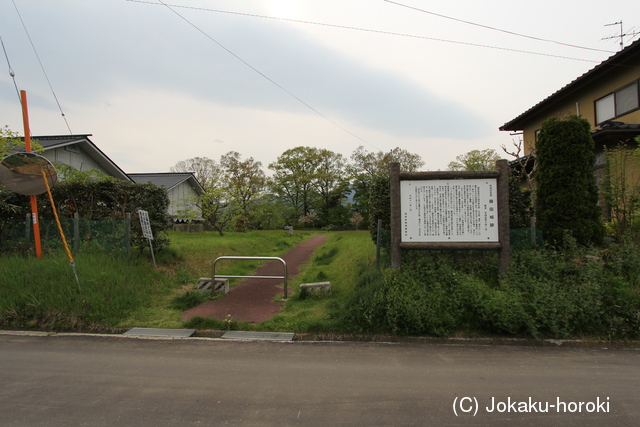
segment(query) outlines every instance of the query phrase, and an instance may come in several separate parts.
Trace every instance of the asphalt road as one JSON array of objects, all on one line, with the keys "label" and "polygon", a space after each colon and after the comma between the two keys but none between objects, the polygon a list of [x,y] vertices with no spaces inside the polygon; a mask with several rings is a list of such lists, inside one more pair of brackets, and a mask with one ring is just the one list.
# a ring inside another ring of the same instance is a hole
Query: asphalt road
[{"label": "asphalt road", "polygon": [[595,425],[640,426],[640,350],[418,344],[277,342],[246,342],[210,339],[151,339],[71,335],[38,336],[0,335],[0,425],[24,426],[37,425],[66,426],[137,426],[210,426],[226,425],[249,426],[343,426],[514,425],[588,426]]}]

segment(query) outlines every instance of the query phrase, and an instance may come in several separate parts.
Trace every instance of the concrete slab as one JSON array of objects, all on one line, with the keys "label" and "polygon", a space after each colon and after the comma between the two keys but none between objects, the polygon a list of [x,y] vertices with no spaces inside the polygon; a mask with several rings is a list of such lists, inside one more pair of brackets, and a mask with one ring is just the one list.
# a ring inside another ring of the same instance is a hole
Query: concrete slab
[{"label": "concrete slab", "polygon": [[160,337],[174,337],[185,338],[189,337],[195,333],[195,329],[173,329],[151,328],[140,328],[136,327],[131,329],[122,335],[135,336]]},{"label": "concrete slab", "polygon": [[294,340],[293,339],[294,333],[265,332],[241,331],[228,331],[221,337],[224,339],[256,340],[290,341]]}]

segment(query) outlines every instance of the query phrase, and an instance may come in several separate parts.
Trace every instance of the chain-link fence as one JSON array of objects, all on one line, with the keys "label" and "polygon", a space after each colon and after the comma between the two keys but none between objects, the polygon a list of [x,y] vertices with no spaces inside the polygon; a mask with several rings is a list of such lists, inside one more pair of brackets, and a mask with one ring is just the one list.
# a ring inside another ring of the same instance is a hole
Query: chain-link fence
[{"label": "chain-link fence", "polygon": [[[129,256],[131,248],[131,219],[113,220],[89,220],[77,218],[60,220],[61,225],[69,247],[72,251],[91,250],[120,253],[124,256]],[[24,220],[0,220],[0,253],[24,253],[35,252],[34,234],[31,216],[29,213]],[[42,220],[39,222],[41,243],[43,251],[55,252],[64,249],[56,222],[52,220]]]},{"label": "chain-link fence", "polygon": [[519,250],[537,248],[544,249],[544,242],[542,230],[526,228],[520,229],[512,229],[510,233],[510,240],[511,250]]}]

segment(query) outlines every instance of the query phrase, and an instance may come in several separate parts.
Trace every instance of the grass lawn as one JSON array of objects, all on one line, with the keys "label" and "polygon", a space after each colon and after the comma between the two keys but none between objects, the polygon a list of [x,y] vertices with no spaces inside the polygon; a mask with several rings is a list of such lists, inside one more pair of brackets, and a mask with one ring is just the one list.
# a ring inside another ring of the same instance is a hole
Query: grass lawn
[{"label": "grass lawn", "polygon": [[[0,326],[54,329],[122,328],[137,327],[181,328],[186,326],[180,319],[182,311],[171,307],[176,297],[196,289],[198,277],[210,277],[212,263],[215,258],[226,255],[251,256],[280,256],[296,244],[318,235],[320,231],[297,231],[292,235],[284,231],[253,231],[248,233],[229,233],[224,236],[211,232],[196,233],[170,232],[171,245],[156,255],[158,270],[154,269],[147,254],[134,254],[132,261],[101,253],[79,253],[74,256],[80,282],[78,289],[65,254],[46,254],[41,258],[7,255],[1,255]],[[290,291],[295,293],[285,305],[283,312],[271,320],[255,326],[243,325],[257,330],[274,330],[301,331],[330,329],[330,313],[336,306],[337,301],[352,289],[359,271],[366,265],[373,262],[375,248],[367,232],[333,232],[325,246],[316,251],[312,261],[303,266],[301,274],[290,282]],[[333,291],[331,295],[300,299],[297,294],[299,283],[331,280]],[[261,261],[225,261],[218,264],[221,274],[250,275]],[[215,323],[202,326],[209,327],[221,326]]]}]

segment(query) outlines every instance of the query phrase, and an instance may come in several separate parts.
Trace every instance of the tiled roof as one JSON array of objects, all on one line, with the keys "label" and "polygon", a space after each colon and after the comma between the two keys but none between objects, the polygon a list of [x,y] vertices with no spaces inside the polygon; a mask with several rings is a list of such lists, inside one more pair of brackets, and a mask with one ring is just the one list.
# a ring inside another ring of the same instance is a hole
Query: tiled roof
[{"label": "tiled roof", "polygon": [[522,122],[528,116],[542,109],[583,86],[610,70],[612,67],[621,66],[627,61],[640,53],[640,40],[637,40],[626,48],[613,55],[590,70],[563,87],[540,102],[505,124],[498,129],[502,131],[508,130],[515,131],[522,130]]},{"label": "tiled roof", "polygon": [[627,124],[617,121],[609,121],[602,124],[599,128],[592,131],[591,133],[594,139],[626,138],[635,137],[636,135],[640,135],[640,124]]},{"label": "tiled roof", "polygon": [[44,148],[51,148],[57,146],[62,146],[80,142],[89,139],[87,138],[93,134],[85,134],[81,135],[73,135],[51,136],[32,136],[31,139],[36,141]]}]

